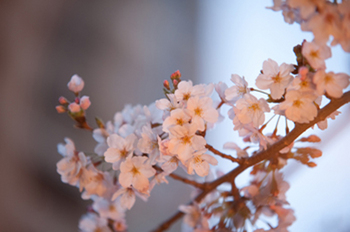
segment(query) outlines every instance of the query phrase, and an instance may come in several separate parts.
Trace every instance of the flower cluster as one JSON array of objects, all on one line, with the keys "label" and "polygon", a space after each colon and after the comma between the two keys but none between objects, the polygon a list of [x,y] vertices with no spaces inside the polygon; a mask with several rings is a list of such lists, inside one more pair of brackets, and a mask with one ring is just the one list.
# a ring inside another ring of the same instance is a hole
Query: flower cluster
[{"label": "flower cluster", "polygon": [[[60,105],[55,108],[60,113],[67,113],[77,123],[76,127],[91,131],[93,139],[97,142],[93,153],[77,150],[72,140],[66,137],[65,144],[58,144],[58,151],[63,157],[57,164],[57,171],[61,176],[62,182],[75,186],[82,192],[82,198],[94,201],[87,213],[80,219],[79,227],[82,232],[102,231],[110,232],[127,230],[125,212],[133,207],[137,196],[146,201],[156,184],[168,183],[167,178],[172,178],[194,187],[191,203],[179,206],[179,212],[173,221],[184,214],[184,224],[187,229],[198,232],[213,231],[241,231],[270,232],[285,231],[295,220],[294,212],[288,205],[285,194],[290,185],[283,179],[282,169],[291,158],[311,168],[316,166],[312,159],[320,157],[323,152],[313,147],[299,147],[294,144],[320,142],[319,138],[315,135],[295,140],[306,129],[316,124],[322,129],[327,129],[327,117],[334,119],[338,113],[337,108],[350,101],[349,93],[343,95],[343,90],[349,86],[349,74],[326,71],[325,60],[331,57],[331,48],[326,45],[330,35],[334,38],[332,44],[340,43],[345,51],[349,51],[350,38],[345,27],[349,18],[350,7],[348,0],[336,5],[325,1],[310,1],[282,0],[274,2],[273,10],[282,10],[287,22],[297,21],[314,33],[316,39],[311,42],[303,41],[301,45],[294,46],[297,64],[278,63],[271,59],[265,60],[255,82],[256,88],[249,85],[245,78],[233,73],[231,87],[224,83],[195,85],[190,81],[181,80],[181,74],[178,70],[163,82],[165,98],[156,101],[148,106],[134,105],[126,105],[122,111],[115,114],[113,120],[105,123],[97,117],[95,129],[87,124],[86,111],[91,104],[88,96],[79,97],[85,83],[79,76],[73,75],[67,86],[75,95],[74,101],[70,102],[64,97],[59,98]],[[228,108],[228,116],[232,121],[233,127],[248,145],[243,149],[232,141],[225,143],[224,149],[235,150],[236,155],[225,154],[208,144],[206,134],[225,117],[220,111],[224,107]],[[210,167],[219,164],[214,154],[234,163],[233,170],[227,173],[215,172]],[[243,187],[236,187],[235,178],[250,167],[251,182]],[[273,132],[263,132],[275,116],[279,117]],[[278,130],[278,124],[281,117],[286,120],[284,133]],[[323,97],[330,100],[329,107],[321,109]],[[179,176],[176,171],[180,166],[185,172],[185,177]],[[321,33],[317,26],[320,22],[327,29]],[[294,123],[293,134],[289,129],[287,120]],[[259,222],[261,217],[271,220],[264,225]],[[162,231],[169,226],[166,222],[156,231]],[[221,188],[224,183],[229,184],[229,188]],[[338,29],[346,33],[337,33]],[[267,116],[272,114],[271,118],[266,120]],[[251,146],[256,142],[260,146]],[[215,101],[215,97],[221,100]]]},{"label": "flower cluster", "polygon": [[278,11],[282,10],[285,22],[291,24],[295,22],[301,24],[301,29],[304,31],[309,31],[313,33],[315,43],[322,47],[327,43],[330,37],[333,39],[330,45],[334,46],[340,44],[345,52],[350,52],[350,1],[341,1],[341,3],[333,3],[329,1],[323,0],[316,1],[312,0],[273,0],[275,6],[267,7],[277,12]]}]

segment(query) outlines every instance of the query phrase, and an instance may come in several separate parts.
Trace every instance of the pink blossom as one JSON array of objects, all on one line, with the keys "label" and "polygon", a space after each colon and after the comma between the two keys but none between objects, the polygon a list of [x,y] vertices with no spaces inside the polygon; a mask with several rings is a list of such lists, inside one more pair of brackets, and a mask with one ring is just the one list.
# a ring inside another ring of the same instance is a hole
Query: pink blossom
[{"label": "pink blossom", "polygon": [[322,70],[318,70],[314,76],[313,81],[316,85],[317,90],[318,94],[322,95],[326,92],[329,96],[336,98],[342,97],[343,93],[343,89],[345,89],[349,84],[349,75],[348,75],[344,73],[339,73],[335,74],[334,72],[330,72],[326,73],[325,71],[321,69]]},{"label": "pink blossom", "polygon": [[209,164],[216,165],[218,164],[218,161],[212,156],[207,154],[203,154],[208,150],[206,149],[202,149],[198,151],[194,153],[193,152],[193,157],[188,160],[187,160],[186,164],[188,167],[188,174],[193,174],[193,171],[195,171],[199,176],[203,177],[208,175],[209,173],[210,168]]},{"label": "pink blossom", "polygon": [[302,123],[307,123],[314,119],[316,117],[317,113],[317,109],[314,103],[316,96],[312,94],[308,93],[304,93],[299,91],[293,90],[287,92],[286,96],[286,100],[284,102],[280,103],[279,108],[281,110],[285,110],[285,114],[287,118],[295,122]]},{"label": "pink blossom", "polygon": [[195,134],[198,128],[197,124],[186,124],[182,126],[176,126],[169,128],[170,132],[170,140],[168,146],[170,152],[175,155],[178,155],[179,159],[183,162],[184,162],[190,158],[191,158],[193,152],[202,148],[204,148],[206,141],[203,137]]},{"label": "pink blossom", "polygon": [[82,110],[81,109],[80,105],[75,102],[73,102],[69,104],[68,108],[70,112],[74,113],[78,113]]},{"label": "pink blossom", "polygon": [[312,68],[317,69],[326,69],[325,60],[331,57],[331,50],[328,46],[324,45],[320,46],[313,42],[304,42],[302,48],[302,54],[307,60],[312,67]]},{"label": "pink blossom", "polygon": [[270,89],[271,93],[271,97],[274,99],[280,99],[283,95],[285,91],[286,88],[292,80],[293,77],[290,74],[294,69],[293,65],[284,63],[280,66],[274,61],[272,59],[268,59],[268,60],[263,62],[263,74],[261,74],[257,77],[256,82],[256,86],[261,89]]},{"label": "pink blossom", "polygon": [[96,214],[92,213],[88,213],[88,214],[83,215],[79,223],[79,228],[81,231],[82,232],[97,232],[95,231],[102,232],[112,232],[108,226],[108,222],[107,219],[103,218],[101,218]]},{"label": "pink blossom", "polygon": [[116,134],[111,134],[107,139],[107,143],[109,147],[105,153],[104,154],[106,162],[113,163],[113,168],[114,170],[118,170],[120,166],[120,163],[126,159],[128,157],[132,156],[133,152],[135,149],[136,135],[132,134],[124,138]]},{"label": "pink blossom", "polygon": [[75,75],[72,76],[70,81],[69,82],[67,86],[68,86],[69,90],[73,91],[71,92],[77,93],[81,91],[84,87],[84,82],[82,78],[75,74]]},{"label": "pink blossom", "polygon": [[259,100],[254,96],[250,94],[245,94],[243,98],[239,99],[236,104],[237,109],[241,110],[240,111],[236,116],[239,120],[241,123],[246,124],[253,123],[254,127],[257,127],[263,124],[265,120],[265,117],[264,112],[268,112],[271,110],[270,109],[267,103],[264,99],[260,98]]},{"label": "pink blossom", "polygon": [[225,90],[225,97],[228,101],[232,101],[236,102],[238,99],[242,98],[244,94],[249,93],[250,91],[248,87],[248,84],[244,77],[242,79],[239,75],[235,74],[232,74],[231,79],[231,80],[235,85]]},{"label": "pink blossom", "polygon": [[207,97],[200,98],[197,96],[189,99],[187,103],[187,107],[188,111],[192,118],[192,123],[196,123],[198,127],[198,130],[202,131],[206,130],[205,129],[206,122],[211,123],[215,123],[218,119],[219,114],[218,114],[217,110],[213,107],[213,102],[211,98]]},{"label": "pink blossom", "polygon": [[84,110],[88,109],[91,104],[91,103],[88,96],[84,96],[80,98],[80,107]]},{"label": "pink blossom", "polygon": [[121,163],[120,170],[121,172],[118,179],[120,184],[125,188],[132,186],[138,191],[141,193],[147,194],[149,191],[149,182],[148,178],[155,175],[156,172],[149,163],[146,163],[146,162],[148,158],[143,156],[142,157],[138,157],[134,156],[135,157],[128,157],[125,161]]}]

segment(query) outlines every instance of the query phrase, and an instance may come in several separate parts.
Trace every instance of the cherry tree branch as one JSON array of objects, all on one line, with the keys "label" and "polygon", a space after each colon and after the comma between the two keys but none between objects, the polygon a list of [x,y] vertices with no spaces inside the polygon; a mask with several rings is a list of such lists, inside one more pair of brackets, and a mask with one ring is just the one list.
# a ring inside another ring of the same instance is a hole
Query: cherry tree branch
[{"label": "cherry tree branch", "polygon": [[[204,190],[205,188],[205,184],[199,183],[195,181],[187,179],[188,178],[185,178],[173,173],[169,174],[170,177],[174,179],[182,182],[193,186],[200,189]],[[152,167],[158,171],[163,172],[163,169],[155,165]]]},{"label": "cherry tree branch", "polygon": [[220,156],[221,157],[229,160],[233,162],[239,163],[243,160],[236,158],[235,158],[229,155],[223,153],[217,150],[212,146],[208,144],[206,144],[205,147],[210,151],[215,154]]},{"label": "cherry tree branch", "polygon": [[[243,159],[239,164],[239,166],[235,168],[227,174],[212,182],[204,184],[204,190],[195,198],[193,202],[200,202],[205,196],[216,188],[223,183],[233,183],[234,179],[241,173],[248,168],[264,160],[272,157],[281,150],[285,147],[289,145],[298,137],[305,131],[313,126],[317,123],[324,120],[332,113],[342,106],[350,102],[350,90],[349,92],[344,93],[342,97],[336,99],[332,99],[326,106],[319,110],[317,117],[312,121],[308,123],[295,123],[294,129],[288,133],[285,137],[271,145],[267,149],[262,151],[251,157]],[[165,230],[169,228],[170,226],[184,215],[180,210],[171,217],[160,225],[154,232],[160,232]]]},{"label": "cherry tree branch", "polygon": [[188,179],[180,176],[173,173],[172,173],[170,174],[169,175],[169,176],[176,180],[180,181],[184,183],[188,184],[200,189],[204,190],[205,188],[205,184],[199,183],[195,181],[191,180]]}]

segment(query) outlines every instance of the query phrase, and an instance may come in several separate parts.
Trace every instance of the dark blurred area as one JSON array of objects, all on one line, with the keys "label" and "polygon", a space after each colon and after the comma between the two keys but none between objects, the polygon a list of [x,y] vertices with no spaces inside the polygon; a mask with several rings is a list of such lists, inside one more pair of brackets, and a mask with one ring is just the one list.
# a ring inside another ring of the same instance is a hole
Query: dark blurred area
[{"label": "dark blurred area", "polygon": [[[196,1],[95,1],[91,0],[79,1],[57,0],[3,0],[0,4],[0,23],[1,27],[0,46],[1,51],[0,60],[0,108],[0,141],[1,152],[0,173],[0,232],[49,232],[78,231],[78,222],[81,215],[85,213],[89,202],[81,199],[78,189],[62,183],[56,169],[56,164],[61,158],[56,149],[57,143],[62,142],[65,136],[74,140],[78,150],[92,151],[96,143],[92,138],[91,133],[73,128],[73,123],[67,115],[57,114],[55,107],[58,103],[58,97],[63,96],[73,100],[73,94],[67,90],[67,84],[71,76],[76,73],[85,80],[85,88],[82,93],[91,97],[92,105],[88,112],[88,119],[94,126],[93,117],[98,116],[107,121],[112,119],[115,112],[121,110],[126,103],[137,104],[148,104],[162,97],[162,81],[179,68],[185,79],[196,80],[196,9]],[[187,202],[190,189],[186,188],[180,193],[174,190],[184,186],[171,180],[169,184],[156,187],[147,203],[137,200],[136,205],[127,215],[129,231],[148,231],[173,214],[179,204]],[[171,231],[180,231],[179,223]]]}]

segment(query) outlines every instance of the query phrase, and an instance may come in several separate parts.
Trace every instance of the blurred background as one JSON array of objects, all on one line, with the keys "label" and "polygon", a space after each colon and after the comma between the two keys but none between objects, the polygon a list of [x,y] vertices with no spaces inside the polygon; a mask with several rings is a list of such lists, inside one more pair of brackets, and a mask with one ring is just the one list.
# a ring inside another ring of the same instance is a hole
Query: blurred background
[{"label": "blurred background", "polygon": [[[122,110],[125,104],[148,104],[162,97],[162,81],[179,68],[184,80],[191,79],[194,83],[225,82],[230,86],[230,76],[235,73],[245,77],[253,85],[265,59],[271,58],[279,62],[294,63],[293,47],[304,39],[313,39],[309,33],[301,33],[299,25],[286,25],[280,12],[275,13],[264,8],[273,4],[268,0],[251,3],[243,1],[153,1],[125,1],[3,0],[0,4],[0,100],[0,145],[1,149],[0,176],[0,232],[47,232],[78,231],[79,217],[86,212],[87,201],[82,200],[76,188],[62,183],[56,171],[56,164],[61,158],[56,149],[57,143],[63,142],[64,136],[74,140],[78,149],[92,151],[95,145],[90,133],[73,128],[73,122],[65,115],[57,114],[55,109],[59,96],[74,98],[66,86],[71,76],[78,73],[85,81],[84,95],[89,95],[92,103],[87,115],[92,125],[95,115],[107,121],[112,119],[115,112]],[[350,162],[347,145],[350,137],[349,106],[344,106],[342,116],[330,124],[331,130],[319,134],[324,140],[320,146],[325,156],[316,161],[319,167],[312,169],[293,163],[284,171],[291,185],[287,197],[296,213],[297,220],[290,231],[349,231],[350,202],[349,167]],[[129,231],[148,231],[173,214],[179,204],[188,203],[191,188],[169,179],[170,184],[156,187],[147,203],[138,200],[127,216]],[[207,136],[211,143],[219,148],[227,141],[238,141],[238,136],[231,131],[229,120],[225,122]],[[326,63],[329,69],[349,73],[350,57],[335,46],[332,53],[335,58]],[[233,168],[222,162],[221,169],[227,170]],[[180,222],[173,227],[171,231],[180,231]],[[240,187],[249,180],[240,178]]]}]

